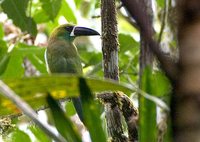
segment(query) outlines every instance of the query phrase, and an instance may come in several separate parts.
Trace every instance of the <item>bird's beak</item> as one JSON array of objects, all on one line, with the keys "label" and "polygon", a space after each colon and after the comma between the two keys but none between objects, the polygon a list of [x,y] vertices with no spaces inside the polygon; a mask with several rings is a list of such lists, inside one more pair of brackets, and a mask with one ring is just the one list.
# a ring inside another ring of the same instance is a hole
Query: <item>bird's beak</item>
[{"label": "bird's beak", "polygon": [[74,26],[74,27],[70,35],[71,36],[89,36],[100,35],[98,32],[92,29],[84,27]]}]

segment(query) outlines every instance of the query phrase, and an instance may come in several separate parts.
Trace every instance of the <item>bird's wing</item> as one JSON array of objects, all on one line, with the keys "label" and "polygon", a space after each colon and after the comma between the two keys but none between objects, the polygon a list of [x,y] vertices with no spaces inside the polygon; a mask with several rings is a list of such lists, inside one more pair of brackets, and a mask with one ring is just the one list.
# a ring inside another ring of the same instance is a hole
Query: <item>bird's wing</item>
[{"label": "bird's wing", "polygon": [[[71,73],[82,74],[82,67],[81,63],[80,58],[76,49],[73,44],[72,47],[68,48],[66,44],[59,43],[61,44],[59,44],[54,45],[54,47],[50,49],[55,51],[54,52],[48,51],[48,48],[46,54],[46,59],[49,70],[52,73]],[[62,48],[63,48],[63,50],[59,50]]]}]

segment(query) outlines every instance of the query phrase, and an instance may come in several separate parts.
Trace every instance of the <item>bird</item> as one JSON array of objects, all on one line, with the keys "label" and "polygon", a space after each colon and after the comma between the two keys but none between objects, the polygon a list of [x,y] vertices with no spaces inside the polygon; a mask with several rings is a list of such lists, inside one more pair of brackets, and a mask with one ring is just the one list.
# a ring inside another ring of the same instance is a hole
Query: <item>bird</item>
[{"label": "bird", "polygon": [[[52,74],[53,73],[69,73],[74,74],[81,75],[83,74],[81,60],[77,49],[73,42],[76,37],[81,36],[91,36],[100,35],[97,31],[90,28],[85,27],[81,26],[77,26],[72,24],[65,24],[58,26],[51,34],[49,38],[47,47],[45,53],[45,58],[47,69],[48,72]],[[84,121],[83,114],[82,105],[80,97],[76,98],[72,98],[72,101],[76,111],[79,117],[82,122]]]}]

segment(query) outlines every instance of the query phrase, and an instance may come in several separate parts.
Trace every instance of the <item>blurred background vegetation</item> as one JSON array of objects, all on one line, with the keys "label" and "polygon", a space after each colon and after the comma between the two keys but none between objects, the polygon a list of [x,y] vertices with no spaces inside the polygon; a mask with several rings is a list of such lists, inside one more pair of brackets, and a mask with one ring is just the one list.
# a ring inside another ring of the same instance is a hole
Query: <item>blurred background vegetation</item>
[{"label": "blurred background vegetation", "polygon": [[[99,0],[7,0],[0,0],[0,78],[6,83],[19,95],[35,109],[39,109],[46,104],[46,97],[45,92],[50,91],[56,99],[63,98],[63,96],[75,96],[79,94],[78,78],[75,76],[54,76],[50,77],[47,72],[44,58],[44,54],[47,43],[48,37],[55,27],[65,23],[71,23],[77,25],[85,26],[101,31],[101,10],[100,8],[101,4]],[[108,90],[119,90],[123,91],[133,100],[135,107],[138,107],[138,94],[139,65],[140,43],[140,35],[137,27],[132,27],[129,16],[121,5],[120,1],[116,1],[118,17],[119,45],[119,68],[120,82],[124,85],[120,85],[113,83],[102,82],[103,76],[102,62],[101,41],[101,37],[80,37],[75,43],[78,49],[82,61],[84,76],[95,78],[94,80],[86,78],[88,86],[93,92]],[[143,125],[141,131],[146,135],[140,135],[151,141],[157,141],[158,137],[162,137],[164,142],[170,139],[170,130],[166,128],[170,123],[168,119],[168,111],[162,108],[156,107],[160,102],[169,104],[169,94],[171,90],[169,82],[155,61],[153,69],[147,69],[144,73],[143,85],[154,98],[149,101],[148,97],[144,95],[144,100],[148,100],[143,107],[151,109],[142,114],[144,118],[140,124]],[[50,137],[40,130],[37,125],[33,124],[32,121],[22,116],[14,116],[12,115],[20,112],[9,100],[0,95],[0,113],[1,117],[0,124],[1,139],[8,141],[14,141],[19,142],[23,141],[30,142],[28,141],[47,142],[52,141]],[[175,56],[176,52],[173,27],[171,27],[168,17],[173,6],[173,2],[165,0],[153,0],[154,26],[156,38],[160,38],[161,44],[166,55]],[[100,112],[93,115],[94,119],[90,120],[94,127],[103,127],[103,131],[99,130],[99,137],[94,135],[96,129],[89,128],[90,135],[94,142],[103,140],[106,132],[105,123],[102,108],[99,104],[94,102],[95,109],[90,111],[98,110]],[[66,136],[67,141],[80,141],[79,134],[81,132],[83,141],[90,141],[88,131],[84,128],[72,117],[75,113],[72,105],[69,101],[66,106],[67,118],[71,116],[80,131],[77,134],[77,129],[63,128],[61,131],[66,129],[71,134],[76,133],[76,135]],[[41,119],[47,120],[52,124],[52,119],[57,120],[48,113],[45,115],[40,110],[38,113]],[[66,117],[62,116],[64,120],[58,120],[62,125]],[[66,120],[67,125],[74,126],[71,122]],[[63,134],[59,130],[60,126],[56,126],[60,134]],[[134,86],[134,89],[130,90],[130,86]],[[55,101],[51,104],[56,107]],[[100,123],[100,126],[96,126],[95,123]],[[65,89],[66,83],[69,89]],[[101,116],[101,120],[98,119],[97,116]],[[12,117],[7,118],[7,114]],[[89,107],[89,103],[85,107]],[[167,130],[169,133],[165,133]]]}]

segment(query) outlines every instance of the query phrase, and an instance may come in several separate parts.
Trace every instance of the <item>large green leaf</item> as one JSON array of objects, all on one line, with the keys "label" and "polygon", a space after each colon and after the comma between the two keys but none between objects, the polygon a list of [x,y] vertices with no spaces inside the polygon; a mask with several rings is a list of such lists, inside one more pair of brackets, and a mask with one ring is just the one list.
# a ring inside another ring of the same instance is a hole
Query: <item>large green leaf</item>
[{"label": "large green leaf", "polygon": [[43,9],[52,21],[54,20],[58,13],[61,7],[61,1],[63,0],[40,0],[42,4],[42,7]]},{"label": "large green leaf", "polygon": [[[154,142],[156,141],[156,135],[157,131],[156,120],[156,105],[152,102],[150,100],[146,99],[142,96],[140,96],[139,99],[139,141],[141,142],[145,142],[149,141]],[[152,71],[149,67],[145,68],[142,78],[141,89],[146,92],[150,94],[153,93],[155,88],[153,88],[154,81],[153,83],[152,80]]]},{"label": "large green leaf", "polygon": [[[106,139],[105,134],[102,127],[102,123],[100,117],[101,113],[100,111],[100,107],[95,103],[94,98],[90,89],[86,82],[86,80],[82,78],[80,78],[79,81],[79,86],[81,97],[83,110],[84,122],[90,133],[91,138],[93,142],[106,142]],[[98,136],[97,134],[98,131]]]},{"label": "large green leaf", "polygon": [[48,95],[47,97],[47,101],[49,106],[51,110],[55,125],[59,133],[69,142],[81,142],[81,139],[76,128],[70,120],[70,118],[66,117],[65,114],[60,107],[56,101],[56,99],[55,101],[51,95]]},{"label": "large green leaf", "polygon": [[[59,99],[67,97],[78,96],[79,94],[78,85],[79,87],[79,77],[74,75],[66,74],[61,74],[59,75],[45,76],[26,78],[4,78],[3,81],[17,93],[21,97],[26,101],[35,109],[37,109],[46,104],[45,98],[48,91],[49,92],[56,98]],[[93,92],[111,91],[115,91],[119,90],[129,94],[132,92],[132,88],[128,86],[121,85],[117,83],[112,81],[108,81],[91,78],[86,78],[87,83]],[[9,100],[0,95],[0,115],[6,115],[14,113],[18,113],[19,111]]]},{"label": "large green leaf", "polygon": [[36,26],[36,24],[32,18],[27,16],[26,14],[26,10],[28,5],[29,0],[20,0],[20,2],[16,0],[4,0],[1,4],[1,6],[3,10],[8,16],[10,18],[11,18],[16,26],[21,27],[19,28],[23,31],[26,31],[32,34],[32,35],[36,35],[37,31]]}]

